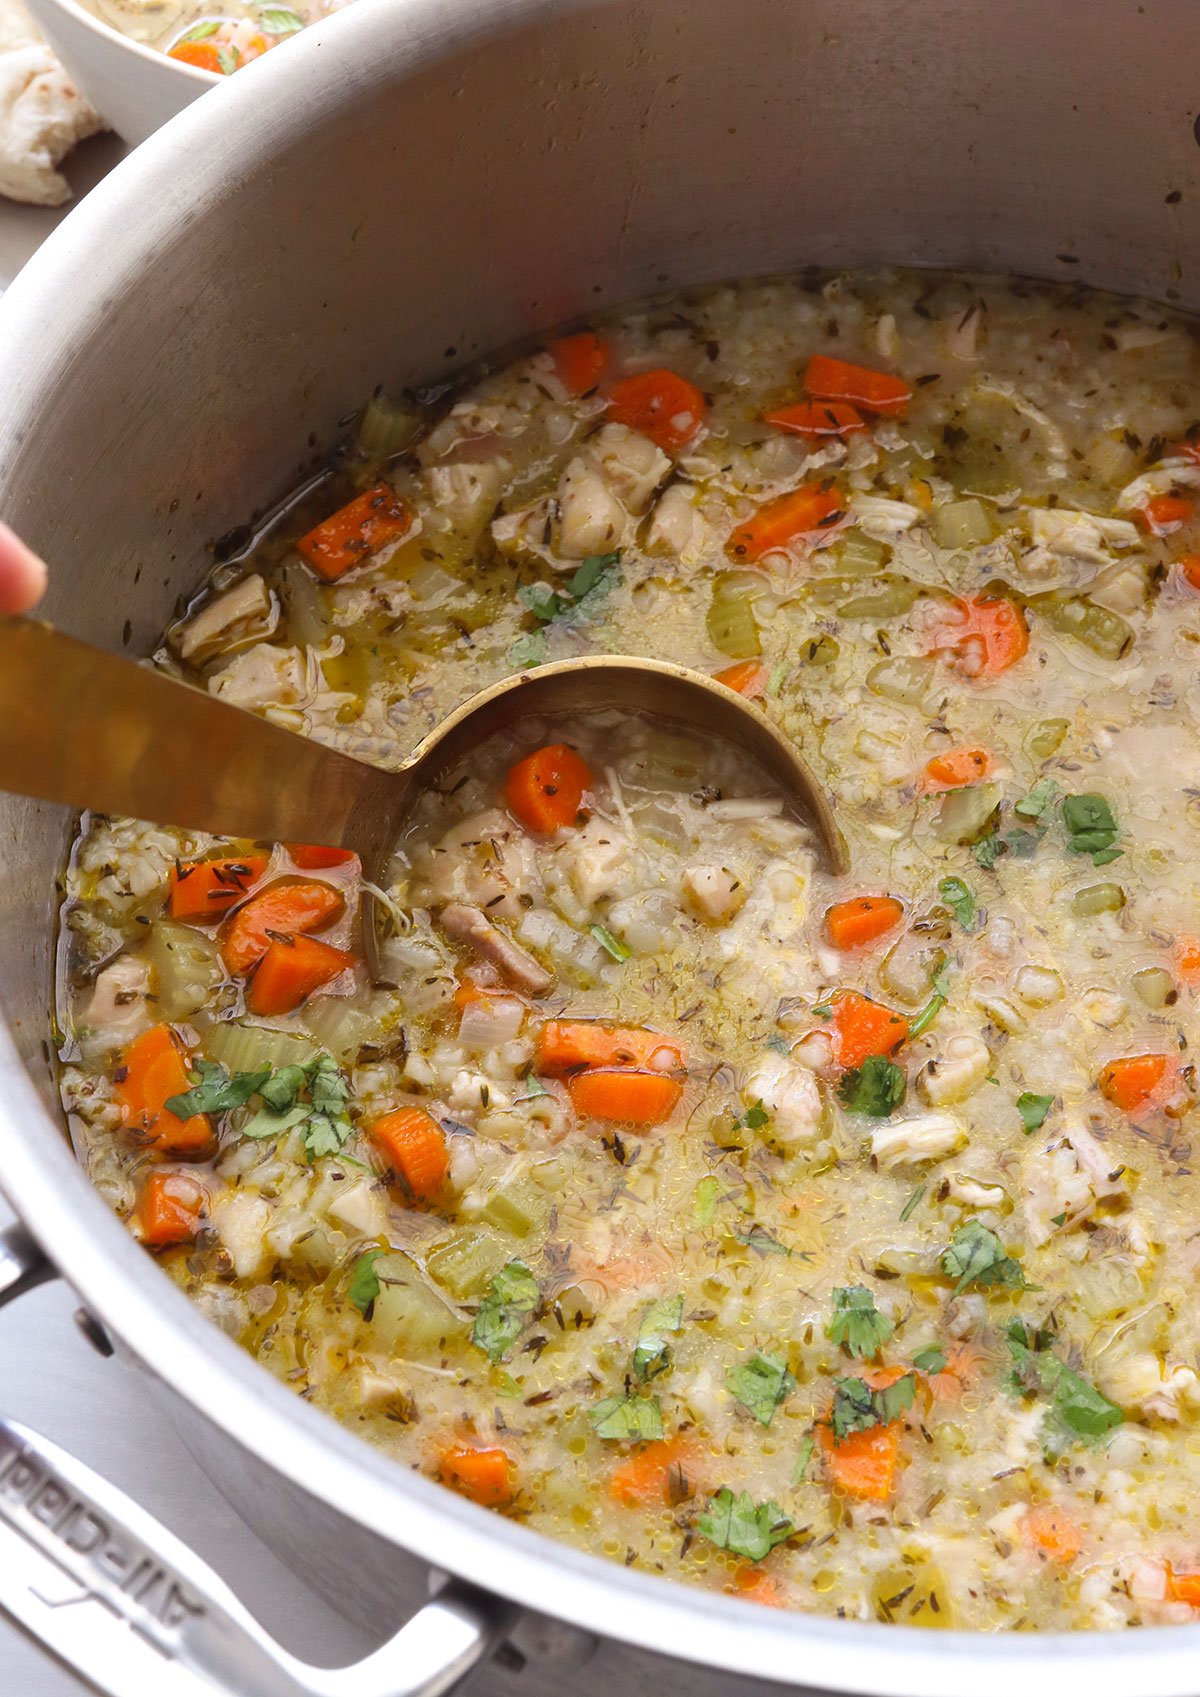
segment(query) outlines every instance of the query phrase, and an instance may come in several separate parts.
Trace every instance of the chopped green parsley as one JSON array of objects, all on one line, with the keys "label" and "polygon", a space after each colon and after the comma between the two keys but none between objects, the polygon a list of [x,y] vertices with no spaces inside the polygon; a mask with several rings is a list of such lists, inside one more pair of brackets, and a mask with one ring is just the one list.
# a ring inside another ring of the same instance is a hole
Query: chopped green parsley
[{"label": "chopped green parsley", "polygon": [[640,1323],[637,1342],[633,1357],[634,1373],[639,1380],[646,1381],[665,1371],[670,1364],[670,1347],[667,1335],[680,1332],[682,1321],[683,1297],[678,1295],[661,1299],[650,1305]]},{"label": "chopped green parsley", "polygon": [[723,1487],[711,1498],[707,1507],[698,1517],[697,1528],[701,1535],[717,1547],[755,1562],[761,1561],[776,1547],[787,1540],[795,1529],[792,1521],[773,1500],[756,1504],[747,1492],[734,1493]]},{"label": "chopped green parsley", "polygon": [[939,895],[950,909],[961,928],[969,932],[974,929],[978,915],[976,898],[967,884],[955,875],[941,879],[937,887]]},{"label": "chopped green parsley", "polygon": [[473,1326],[472,1341],[495,1364],[503,1358],[515,1343],[538,1305],[540,1295],[537,1279],[522,1261],[514,1260],[506,1264],[493,1278],[482,1301]]},{"label": "chopped green parsley", "polygon": [[883,1344],[889,1341],[895,1330],[893,1322],[878,1310],[873,1293],[867,1287],[857,1286],[835,1288],[832,1293],[833,1312],[825,1327],[826,1335],[836,1344],[857,1359],[874,1359]]},{"label": "chopped green parsley", "polygon": [[661,1439],[664,1434],[660,1403],[657,1397],[648,1398],[625,1393],[608,1397],[598,1404],[589,1417],[597,1436],[604,1441],[636,1441]]},{"label": "chopped green parsley", "polygon": [[853,1433],[888,1424],[906,1411],[914,1400],[916,1383],[914,1373],[908,1372],[887,1387],[872,1389],[862,1378],[848,1377],[835,1380],[831,1420],[835,1441],[841,1441]]},{"label": "chopped green parsley", "polygon": [[1124,851],[1114,846],[1120,831],[1109,802],[1098,793],[1064,796],[1061,810],[1071,852],[1090,855],[1094,866],[1104,865],[1121,856]]},{"label": "chopped green parsley", "polygon": [[759,1352],[747,1363],[731,1371],[726,1377],[726,1386],[734,1397],[762,1426],[769,1426],[776,1409],[796,1389],[796,1381],[782,1358]]},{"label": "chopped green parsley", "polygon": [[1023,1270],[1018,1262],[1007,1253],[997,1235],[973,1219],[958,1227],[941,1258],[941,1269],[947,1276],[957,1280],[954,1295],[972,1285],[987,1287],[1028,1288]]},{"label": "chopped green parsley", "polygon": [[1042,1126],[1053,1105],[1054,1099],[1052,1095],[1038,1094],[1026,1091],[1021,1093],[1016,1100],[1016,1106],[1022,1120],[1026,1135],[1031,1134]]},{"label": "chopped green parsley", "polygon": [[848,1070],[839,1081],[838,1091],[841,1099],[852,1112],[878,1118],[890,1115],[905,1099],[907,1080],[903,1069],[885,1057],[876,1055],[867,1058],[860,1067]]}]

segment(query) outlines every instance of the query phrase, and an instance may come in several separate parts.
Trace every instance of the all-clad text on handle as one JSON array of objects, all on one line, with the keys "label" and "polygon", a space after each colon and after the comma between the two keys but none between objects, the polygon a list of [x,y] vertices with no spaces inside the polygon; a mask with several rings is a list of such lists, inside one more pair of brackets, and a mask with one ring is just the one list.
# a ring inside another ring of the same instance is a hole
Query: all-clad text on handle
[{"label": "all-clad text on handle", "polygon": [[160,1697],[443,1697],[498,1641],[512,1620],[509,1606],[464,1584],[450,1583],[385,1645],[352,1668],[328,1670],[311,1667],[287,1653],[267,1634],[205,1563],[130,1499],[39,1435],[0,1417],[0,1608],[105,1697],[142,1697],[151,1689]]}]

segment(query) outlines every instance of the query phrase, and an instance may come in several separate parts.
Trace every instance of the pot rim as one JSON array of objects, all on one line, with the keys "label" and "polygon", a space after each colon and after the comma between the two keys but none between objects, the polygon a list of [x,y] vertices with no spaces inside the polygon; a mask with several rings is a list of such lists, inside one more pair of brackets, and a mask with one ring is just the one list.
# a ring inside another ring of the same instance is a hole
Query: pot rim
[{"label": "pot rim", "polygon": [[[476,1507],[418,1474],[397,1466],[345,1427],[297,1398],[203,1316],[146,1255],[93,1190],[23,1064],[8,1025],[0,1020],[0,1189],[92,1314],[151,1372],[238,1445],[333,1509],[380,1537],[491,1591],[602,1637],[740,1676],[839,1692],[873,1691],[895,1697],[1009,1697],[1019,1675],[1047,1678],[1066,1667],[1090,1680],[1096,1697],[1182,1697],[1195,1690],[1200,1624],[1107,1632],[979,1635],[785,1613],[620,1567]],[[34,434],[41,397],[69,371],[71,349],[106,305],[192,217],[191,207],[232,195],[275,141],[299,139],[345,101],[327,74],[329,54],[343,52],[355,90],[437,62],[498,32],[560,13],[612,4],[608,0],[358,0],[346,12],[305,29],[284,54],[268,54],[230,79],[220,101],[193,102],[92,190],[26,266],[0,304],[0,372],[5,373],[6,440],[0,439],[0,488]],[[114,227],[133,234],[119,263],[107,236]],[[107,33],[114,33],[70,0],[55,1]],[[41,1136],[28,1138],[24,1127],[41,1123]]]}]

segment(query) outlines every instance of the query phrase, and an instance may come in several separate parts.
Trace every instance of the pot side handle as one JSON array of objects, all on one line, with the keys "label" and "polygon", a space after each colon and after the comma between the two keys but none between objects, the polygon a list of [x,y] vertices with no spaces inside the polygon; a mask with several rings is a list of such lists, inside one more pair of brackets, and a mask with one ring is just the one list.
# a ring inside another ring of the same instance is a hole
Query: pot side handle
[{"label": "pot side handle", "polygon": [[57,1277],[56,1269],[21,1225],[13,1225],[0,1232],[0,1308],[38,1285]]},{"label": "pot side handle", "polygon": [[386,1644],[353,1667],[331,1670],[305,1664],[277,1645],[206,1563],[126,1495],[38,1434],[0,1415],[0,1610],[104,1697],[288,1697],[443,1697],[497,1644],[513,1620],[512,1606],[463,1582],[451,1581]]}]

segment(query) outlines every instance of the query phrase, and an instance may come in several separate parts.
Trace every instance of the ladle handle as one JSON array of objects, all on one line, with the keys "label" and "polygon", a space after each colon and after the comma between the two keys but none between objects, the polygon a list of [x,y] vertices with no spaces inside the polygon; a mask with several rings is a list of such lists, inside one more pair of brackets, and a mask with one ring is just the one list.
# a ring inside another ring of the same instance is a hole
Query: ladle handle
[{"label": "ladle handle", "polygon": [[109,654],[35,621],[0,618],[0,788],[28,796],[227,836],[367,848],[384,774],[137,662]]}]

